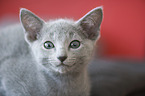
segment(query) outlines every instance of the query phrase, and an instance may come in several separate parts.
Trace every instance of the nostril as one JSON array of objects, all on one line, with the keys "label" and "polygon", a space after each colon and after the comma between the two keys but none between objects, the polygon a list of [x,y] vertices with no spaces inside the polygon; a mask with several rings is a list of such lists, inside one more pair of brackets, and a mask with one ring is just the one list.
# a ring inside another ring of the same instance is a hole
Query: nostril
[{"label": "nostril", "polygon": [[67,57],[68,56],[66,56],[61,56],[57,57],[62,63]]}]

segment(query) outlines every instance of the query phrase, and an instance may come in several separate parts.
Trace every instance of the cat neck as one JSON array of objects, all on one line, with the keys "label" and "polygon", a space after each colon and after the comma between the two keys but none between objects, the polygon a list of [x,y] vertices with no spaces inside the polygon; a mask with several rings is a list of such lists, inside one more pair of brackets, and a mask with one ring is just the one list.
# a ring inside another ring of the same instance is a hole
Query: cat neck
[{"label": "cat neck", "polygon": [[85,85],[83,84],[88,84],[89,80],[88,72],[87,67],[87,66],[82,69],[80,70],[82,71],[76,72],[72,72],[64,73],[60,73],[48,70],[41,67],[41,70],[39,66],[39,72],[40,70],[42,75],[43,74],[46,80],[50,80],[51,78],[51,82],[52,81],[59,84],[61,83],[62,84],[70,84],[68,83],[74,84],[78,84],[76,83],[80,84]]},{"label": "cat neck", "polygon": [[[57,86],[56,89],[57,91],[58,89],[58,94],[60,91],[60,93],[65,91],[68,94],[75,94],[73,95],[69,95],[71,96],[75,96],[77,94],[85,94],[83,95],[81,96],[87,96],[89,95],[85,95],[89,93],[90,89],[90,85],[88,73],[86,68],[83,68],[85,69],[81,69],[84,71],[69,73],[64,74],[53,72],[44,71],[43,69],[42,73],[44,74],[46,81],[47,79],[48,84],[52,83],[50,84]],[[53,88],[55,87],[53,86],[52,86]]]}]

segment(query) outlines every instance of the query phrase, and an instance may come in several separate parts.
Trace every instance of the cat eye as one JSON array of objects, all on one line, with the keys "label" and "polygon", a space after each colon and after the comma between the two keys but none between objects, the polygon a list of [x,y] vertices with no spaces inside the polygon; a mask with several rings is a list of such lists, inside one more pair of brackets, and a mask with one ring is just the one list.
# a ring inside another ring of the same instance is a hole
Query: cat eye
[{"label": "cat eye", "polygon": [[70,48],[76,49],[77,48],[80,46],[80,41],[76,40],[72,41],[70,44]]},{"label": "cat eye", "polygon": [[50,41],[46,41],[44,44],[44,46],[46,49],[50,49],[54,48],[54,44]]}]

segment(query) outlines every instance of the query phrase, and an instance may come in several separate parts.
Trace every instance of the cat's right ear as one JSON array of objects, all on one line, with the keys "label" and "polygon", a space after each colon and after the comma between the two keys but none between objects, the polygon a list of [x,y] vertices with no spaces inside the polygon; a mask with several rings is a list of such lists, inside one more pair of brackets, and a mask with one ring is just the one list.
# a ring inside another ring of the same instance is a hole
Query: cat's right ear
[{"label": "cat's right ear", "polygon": [[22,23],[23,27],[25,30],[25,34],[27,41],[32,42],[38,39],[38,37],[40,34],[40,32],[44,24],[44,21],[40,19],[40,18],[30,11],[24,8],[21,8],[20,11],[20,22]]}]

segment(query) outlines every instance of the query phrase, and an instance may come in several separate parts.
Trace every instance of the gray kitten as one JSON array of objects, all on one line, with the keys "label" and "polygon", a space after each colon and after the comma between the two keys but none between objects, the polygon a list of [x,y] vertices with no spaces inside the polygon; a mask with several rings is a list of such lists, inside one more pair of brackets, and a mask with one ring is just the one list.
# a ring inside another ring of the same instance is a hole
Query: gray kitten
[{"label": "gray kitten", "polygon": [[[65,19],[61,19],[45,22],[34,14],[26,9],[20,9],[20,19],[23,29],[19,24],[5,29],[1,30],[0,35],[0,46],[1,44],[0,51],[0,72],[1,82],[6,96],[90,96],[90,84],[87,70],[88,64],[91,58],[94,48],[94,46],[100,35],[99,33],[103,14],[102,13],[102,9],[103,8],[99,7],[94,9],[84,16],[80,20],[76,21]],[[23,31],[24,28],[24,33]]]}]

